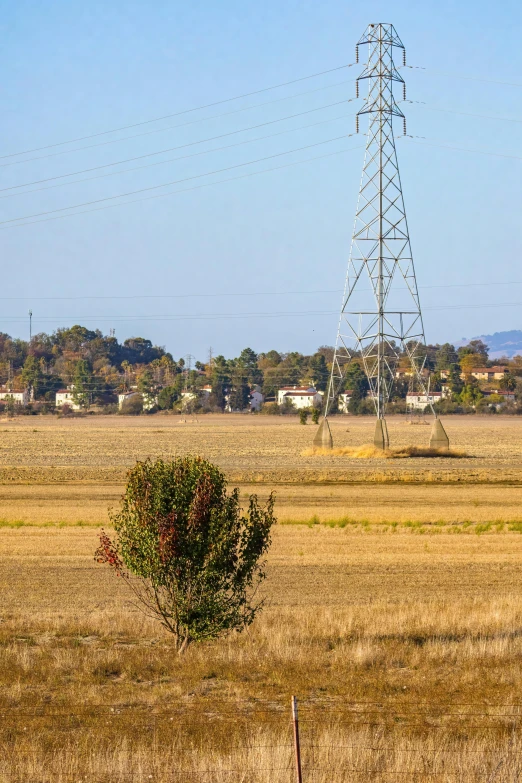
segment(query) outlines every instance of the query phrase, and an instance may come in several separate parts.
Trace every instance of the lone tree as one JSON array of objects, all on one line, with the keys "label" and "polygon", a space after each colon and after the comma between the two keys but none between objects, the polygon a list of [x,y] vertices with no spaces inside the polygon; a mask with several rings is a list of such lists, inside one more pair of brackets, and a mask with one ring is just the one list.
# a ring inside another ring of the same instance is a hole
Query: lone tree
[{"label": "lone tree", "polygon": [[174,635],[178,652],[182,654],[190,643],[219,637],[234,630],[239,631],[250,625],[264,602],[255,598],[257,587],[265,577],[263,556],[269,549],[271,528],[275,521],[273,514],[274,496],[270,496],[265,507],[260,506],[256,495],[250,496],[246,514],[241,513],[238,488],[227,494],[225,475],[216,466],[200,457],[182,457],[168,463],[162,460],[139,462],[130,470],[120,510],[111,516],[118,538],[113,542],[103,530],[100,536],[100,545],[95,554],[97,562],[106,563],[126,582],[147,614],[160,620],[161,624]]}]

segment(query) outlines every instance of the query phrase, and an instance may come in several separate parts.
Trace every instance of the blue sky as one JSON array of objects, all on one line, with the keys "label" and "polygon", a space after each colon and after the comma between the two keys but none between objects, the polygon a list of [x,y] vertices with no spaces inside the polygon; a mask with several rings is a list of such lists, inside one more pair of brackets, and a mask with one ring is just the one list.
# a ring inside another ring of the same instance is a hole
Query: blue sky
[{"label": "blue sky", "polygon": [[[123,337],[142,334],[179,356],[190,353],[204,360],[210,346],[216,354],[237,355],[242,348],[313,351],[318,345],[334,343],[363,155],[364,137],[339,138],[353,131],[357,102],[341,103],[354,96],[353,67],[232,102],[123,131],[0,160],[1,189],[0,221],[7,221],[180,180],[186,182],[146,192],[145,196],[186,189],[176,194],[30,225],[0,224],[3,263],[0,330],[27,338],[27,310],[34,310],[33,331],[49,331],[78,322]],[[9,155],[145,121],[264,88],[353,62],[355,43],[370,21],[392,21],[406,46],[409,64],[425,67],[405,71],[409,99],[426,103],[406,105],[409,133],[426,139],[397,141],[407,213],[428,342],[444,341],[521,326],[522,287],[520,221],[522,186],[522,84],[520,39],[522,11],[519,3],[383,2],[352,3],[225,0],[218,2],[98,2],[19,0],[1,5],[3,119],[0,128],[0,155]],[[207,183],[335,152],[340,154],[216,184]],[[209,173],[276,154],[272,159],[220,174]],[[76,209],[81,211],[140,198],[136,196]],[[150,157],[114,167],[107,164],[144,155]],[[113,174],[155,161],[159,165]],[[490,155],[435,145],[488,151]],[[15,187],[54,177],[60,178],[21,188]],[[185,144],[191,147],[150,156]],[[92,173],[62,176],[96,168]]]}]

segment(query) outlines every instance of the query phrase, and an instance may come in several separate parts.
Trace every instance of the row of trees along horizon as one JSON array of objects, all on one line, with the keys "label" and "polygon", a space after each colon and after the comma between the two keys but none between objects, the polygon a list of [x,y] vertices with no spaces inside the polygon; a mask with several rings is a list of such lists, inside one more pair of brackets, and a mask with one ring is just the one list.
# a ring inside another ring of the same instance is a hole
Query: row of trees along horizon
[{"label": "row of trees along horizon", "polygon": [[[282,353],[275,350],[257,354],[247,347],[234,359],[218,355],[205,364],[197,360],[190,370],[184,358],[174,359],[171,353],[142,337],[131,337],[119,343],[116,337],[103,335],[101,331],[76,325],[69,328],[60,328],[51,334],[37,333],[29,343],[0,332],[0,382],[14,391],[32,389],[32,402],[28,410],[53,410],[56,392],[65,387],[73,387],[73,400],[83,407],[116,406],[118,393],[137,389],[143,396],[157,400],[157,409],[168,410],[178,407],[183,391],[196,391],[206,385],[213,387],[205,406],[211,410],[224,410],[227,396],[229,408],[240,411],[248,408],[252,388],[258,385],[266,398],[275,397],[280,386],[313,385],[318,391],[326,391],[334,350],[332,346],[322,346],[313,354],[305,355],[296,351]],[[449,343],[426,346],[427,366],[431,374],[430,389],[437,392],[445,383],[451,391],[451,399],[439,403],[451,413],[451,406],[459,408],[477,406],[483,397],[480,383],[470,375],[474,368],[501,364],[509,368],[506,377],[496,383],[499,389],[514,390],[522,411],[522,356],[490,361],[487,346],[479,339],[457,349]],[[348,369],[343,390],[353,391],[349,409],[352,413],[373,413],[373,404],[367,397],[368,383],[361,364],[356,358]],[[392,402],[399,413],[408,392],[408,380],[400,378],[395,381]],[[402,354],[398,368],[408,370],[408,355]],[[444,381],[440,374],[444,370],[450,374]]]}]

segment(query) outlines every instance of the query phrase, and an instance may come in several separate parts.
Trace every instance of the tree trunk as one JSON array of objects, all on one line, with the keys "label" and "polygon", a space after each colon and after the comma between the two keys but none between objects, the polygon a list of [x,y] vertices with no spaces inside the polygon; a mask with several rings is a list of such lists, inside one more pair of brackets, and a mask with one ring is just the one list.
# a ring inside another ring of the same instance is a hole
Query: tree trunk
[{"label": "tree trunk", "polygon": [[185,636],[179,648],[178,649],[178,655],[183,655],[187,648],[189,644],[190,640],[189,635]]}]

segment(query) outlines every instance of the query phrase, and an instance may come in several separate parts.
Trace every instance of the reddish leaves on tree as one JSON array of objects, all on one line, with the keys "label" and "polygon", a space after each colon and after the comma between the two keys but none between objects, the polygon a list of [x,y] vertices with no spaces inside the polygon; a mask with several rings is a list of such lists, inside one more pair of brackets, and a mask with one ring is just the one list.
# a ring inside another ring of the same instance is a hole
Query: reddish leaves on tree
[{"label": "reddish leaves on tree", "polygon": [[126,576],[123,563],[117,551],[116,547],[110,538],[102,528],[100,535],[100,544],[95,553],[95,561],[104,564],[108,564],[115,572],[117,576]]},{"label": "reddish leaves on tree", "polygon": [[159,553],[160,559],[163,564],[179,556],[179,533],[176,524],[176,515],[173,511],[158,522],[159,544]]},{"label": "reddish leaves on tree", "polygon": [[189,529],[197,530],[203,532],[207,527],[209,523],[209,513],[212,506],[211,502],[213,486],[211,478],[208,473],[204,473],[198,481],[194,494],[187,522]]}]

